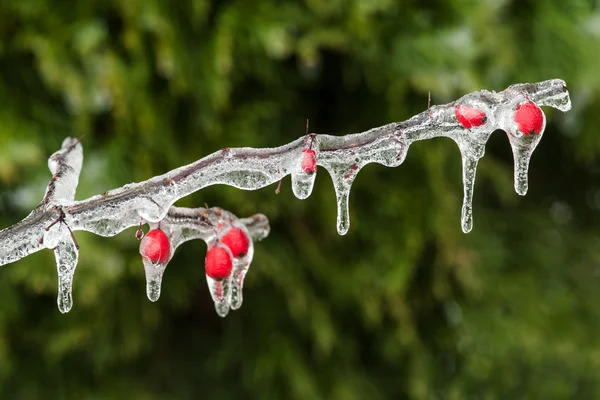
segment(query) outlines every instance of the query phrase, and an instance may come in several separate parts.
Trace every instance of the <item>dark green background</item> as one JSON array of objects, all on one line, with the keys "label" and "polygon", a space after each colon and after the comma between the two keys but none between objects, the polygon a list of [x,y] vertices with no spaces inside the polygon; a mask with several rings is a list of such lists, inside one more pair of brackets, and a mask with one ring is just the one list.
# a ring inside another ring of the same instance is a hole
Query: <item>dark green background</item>
[{"label": "dark green background", "polygon": [[304,134],[305,118],[310,118],[312,132],[346,134],[405,119],[426,109],[428,90],[434,104],[443,104],[477,89],[501,90],[510,84],[563,78],[571,89],[573,108],[567,115],[548,108],[546,134],[531,162],[529,194],[523,199],[513,192],[511,151],[503,131],[494,134],[479,168],[475,191],[474,230],[466,236],[460,230],[462,191],[459,151],[451,140],[439,139],[412,144],[405,163],[395,170],[372,164],[359,173],[351,198],[351,229],[345,237],[336,235],[335,198],[330,178],[321,168],[312,197],[301,202],[293,196],[288,177],[277,196],[275,186],[252,192],[213,186],[176,203],[183,206],[218,205],[243,217],[261,211],[271,219],[272,235],[256,246],[255,260],[247,278],[244,307],[221,320],[214,311],[203,275],[204,244],[199,241],[182,245],[167,269],[161,299],[153,304],[145,296],[143,269],[132,228],[111,239],[77,231],[81,252],[74,284],[74,310],[62,316],[56,308],[56,272],[52,251],[40,252],[0,270],[0,399],[149,399],[433,399],[600,398],[600,123],[600,2],[591,0],[467,1],[368,0],[245,1],[91,0],[87,1],[9,0],[0,3],[0,202],[2,227],[19,221],[40,201],[50,176],[45,162],[66,136],[84,136],[85,159],[77,199],[160,174],[224,147],[282,145]]}]

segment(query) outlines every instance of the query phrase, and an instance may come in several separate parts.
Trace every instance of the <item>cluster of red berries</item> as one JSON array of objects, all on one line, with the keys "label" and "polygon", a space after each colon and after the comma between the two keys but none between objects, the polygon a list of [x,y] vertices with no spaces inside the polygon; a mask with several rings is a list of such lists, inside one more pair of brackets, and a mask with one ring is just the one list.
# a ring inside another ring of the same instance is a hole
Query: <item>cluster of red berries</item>
[{"label": "cluster of red berries", "polygon": [[218,280],[226,278],[231,274],[233,267],[233,258],[243,258],[249,251],[250,241],[246,233],[242,229],[235,227],[231,227],[227,232],[220,240],[220,243],[210,248],[207,252],[205,262],[206,275],[213,279]]},{"label": "cluster of red berries", "polygon": [[[231,227],[221,238],[218,244],[210,248],[206,254],[205,265],[206,274],[217,281],[227,277],[231,274],[233,267],[233,258],[242,258],[248,253],[250,242],[248,235],[240,228],[236,227]],[[149,231],[142,240],[140,247],[140,252],[144,258],[155,264],[164,264],[170,260],[172,253],[171,243],[166,233],[159,227]]]},{"label": "cluster of red berries", "polygon": [[[540,134],[544,125],[544,116],[542,110],[534,102],[528,101],[517,106],[514,112],[513,119],[516,124],[518,131],[527,136],[531,136]],[[485,112],[479,109],[465,105],[457,105],[455,108],[455,115],[457,119],[465,128],[469,129],[483,125],[487,122],[487,116]]]}]

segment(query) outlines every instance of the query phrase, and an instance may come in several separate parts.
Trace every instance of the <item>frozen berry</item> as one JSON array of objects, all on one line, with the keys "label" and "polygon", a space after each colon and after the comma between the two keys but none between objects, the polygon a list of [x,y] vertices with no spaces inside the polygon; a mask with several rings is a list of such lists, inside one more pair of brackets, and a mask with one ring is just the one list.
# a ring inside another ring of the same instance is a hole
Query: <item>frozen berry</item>
[{"label": "frozen berry", "polygon": [[148,231],[140,243],[140,252],[143,257],[148,259],[153,263],[165,263],[170,259],[171,253],[171,246],[170,241],[164,231],[159,228]]},{"label": "frozen berry", "polygon": [[458,120],[465,128],[470,129],[470,128],[480,126],[486,123],[487,119],[487,115],[483,111],[469,106],[463,105],[457,105],[455,108],[455,115]]},{"label": "frozen berry", "polygon": [[232,271],[233,263],[230,253],[223,247],[219,246],[216,246],[208,250],[205,261],[205,267],[206,275],[213,279],[218,280],[228,277]]},{"label": "frozen berry", "polygon": [[231,251],[234,257],[239,258],[244,257],[248,253],[249,243],[249,238],[242,229],[236,227],[229,229],[229,230],[221,239],[222,243],[226,245]]},{"label": "frozen berry", "polygon": [[301,165],[303,171],[308,174],[313,174],[316,172],[317,168],[316,154],[314,150],[310,149],[307,149],[303,151],[304,155]]},{"label": "frozen berry", "polygon": [[517,106],[514,116],[514,120],[520,132],[527,136],[540,134],[543,128],[544,122],[544,116],[542,110],[534,102],[527,102]]}]

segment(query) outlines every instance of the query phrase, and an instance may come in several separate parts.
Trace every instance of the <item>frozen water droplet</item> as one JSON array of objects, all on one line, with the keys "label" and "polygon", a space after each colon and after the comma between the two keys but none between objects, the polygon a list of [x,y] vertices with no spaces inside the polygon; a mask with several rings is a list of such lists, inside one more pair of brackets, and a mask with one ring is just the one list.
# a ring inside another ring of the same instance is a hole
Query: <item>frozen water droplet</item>
[{"label": "frozen water droplet", "polygon": [[163,275],[166,268],[167,264],[162,264],[160,263],[156,264],[152,263],[149,259],[144,257],[143,259],[143,263],[145,271],[146,281],[146,288],[147,296],[149,300],[154,302],[158,300],[160,296],[161,291],[161,287]]},{"label": "frozen water droplet", "polygon": [[232,279],[233,273],[229,277],[221,280],[217,280],[210,277],[208,275],[206,276],[207,282],[211,296],[215,305],[215,310],[219,316],[224,317],[228,314],[231,305],[232,287]]},{"label": "frozen water droplet", "polygon": [[57,304],[61,313],[65,313],[69,312],[73,305],[72,294],[72,289],[74,273],[78,260],[78,250],[71,237],[64,237],[54,249],[57,264],[58,280],[58,289]]},{"label": "frozen water droplet", "polygon": [[316,173],[308,173],[301,171],[296,173],[292,173],[291,180],[292,178],[292,189],[295,196],[299,199],[305,199],[310,196],[313,188],[316,176]]},{"label": "frozen water droplet", "polygon": [[462,229],[465,234],[471,231],[473,223],[473,216],[472,205],[474,186],[476,171],[478,160],[477,158],[463,154],[462,158],[463,168],[463,176],[464,194],[462,210],[461,223]]}]

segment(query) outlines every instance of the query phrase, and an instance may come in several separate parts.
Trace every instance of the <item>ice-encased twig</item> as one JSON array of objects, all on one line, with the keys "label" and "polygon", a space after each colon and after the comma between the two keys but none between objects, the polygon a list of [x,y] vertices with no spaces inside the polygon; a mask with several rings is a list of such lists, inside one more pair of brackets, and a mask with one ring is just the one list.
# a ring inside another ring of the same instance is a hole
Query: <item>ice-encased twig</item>
[{"label": "ice-encased twig", "polygon": [[161,226],[166,224],[172,232],[170,236],[171,244],[173,251],[182,244],[191,240],[200,239],[206,242],[213,240],[217,233],[215,228],[221,223],[233,224],[236,221],[243,225],[248,232],[252,241],[259,241],[267,237],[270,231],[269,221],[266,216],[262,214],[258,214],[245,218],[238,218],[231,213],[218,207],[204,208],[205,207],[194,208],[176,207],[172,206],[167,215],[161,222]]},{"label": "ice-encased twig", "polygon": [[[161,228],[168,235],[173,253],[183,243],[192,240],[200,239],[206,242],[209,248],[218,243],[231,228],[238,228],[242,230],[249,240],[247,253],[238,258],[234,257],[228,249],[233,261],[233,269],[229,277],[222,280],[215,280],[207,275],[207,282],[218,314],[223,317],[227,315],[229,308],[235,310],[242,306],[243,298],[243,284],[254,254],[254,242],[261,240],[269,234],[270,228],[267,218],[262,214],[256,214],[250,217],[241,219],[230,212],[217,207],[207,208],[193,208],[171,207],[170,211],[160,223]],[[148,296],[150,300],[156,301],[160,293],[161,280],[168,262],[157,265],[153,264],[147,260],[143,260],[147,278]]]},{"label": "ice-encased twig", "polygon": [[[311,145],[316,154],[317,163],[331,172],[334,182],[352,179],[363,166],[369,163],[378,163],[388,166],[401,165],[412,142],[437,137],[448,137],[457,142],[462,151],[469,151],[469,143],[474,140],[478,146],[484,144],[495,129],[505,129],[509,135],[514,134],[507,123],[507,115],[517,100],[527,99],[543,106],[551,106],[562,111],[570,110],[570,100],[565,81],[555,79],[537,83],[513,85],[501,92],[478,91],[464,96],[450,104],[435,106],[403,122],[393,123],[358,134],[339,136],[311,134]],[[130,227],[138,225],[140,217],[148,221],[158,222],[166,216],[175,201],[203,188],[215,184],[224,184],[247,190],[256,190],[276,182],[295,171],[303,156],[303,150],[309,147],[305,136],[286,145],[275,148],[229,148],[218,151],[195,162],[142,182],[127,185],[84,200],[72,202],[65,200],[71,192],[69,185],[59,191],[61,195],[55,196],[64,215],[64,220],[72,230],[84,230],[105,236],[113,236]],[[55,206],[45,210],[36,210],[35,214],[0,232],[0,264],[13,262],[44,247],[38,243],[44,223],[52,220],[57,211]],[[455,104],[478,104],[489,116],[488,122],[482,127],[467,130],[458,122],[454,114]],[[344,222],[340,234],[348,229],[345,215],[339,215],[338,220]],[[338,207],[342,214],[346,207]],[[72,148],[80,148],[79,143]]]},{"label": "ice-encased twig", "polygon": [[63,142],[60,150],[54,153],[48,160],[48,166],[53,176],[47,188],[43,199],[38,207],[41,207],[73,201],[75,194],[82,166],[83,156],[82,146],[80,140],[68,137]]}]

